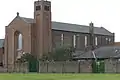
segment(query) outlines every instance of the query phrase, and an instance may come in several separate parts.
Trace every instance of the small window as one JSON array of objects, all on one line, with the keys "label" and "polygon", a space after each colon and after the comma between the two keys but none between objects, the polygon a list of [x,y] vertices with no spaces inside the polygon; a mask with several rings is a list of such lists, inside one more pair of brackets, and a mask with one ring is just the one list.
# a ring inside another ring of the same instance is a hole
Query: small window
[{"label": "small window", "polygon": [[49,6],[45,6],[44,9],[44,10],[49,11],[50,7],[49,9]]},{"label": "small window", "polygon": [[65,34],[61,34],[61,43],[63,46],[64,35]]},{"label": "small window", "polygon": [[109,42],[111,42],[111,38],[109,38]]},{"label": "small window", "polygon": [[40,6],[36,6],[36,11],[39,10],[41,10],[41,7]]},{"label": "small window", "polygon": [[4,47],[2,47],[3,55],[4,53]]},{"label": "small window", "polygon": [[106,38],[106,41],[108,41],[108,38]]},{"label": "small window", "polygon": [[76,35],[74,35],[73,38],[73,45],[75,49],[76,46]]},{"label": "small window", "polygon": [[95,44],[97,47],[98,43],[98,39],[99,38],[95,37]]},{"label": "small window", "polygon": [[87,36],[85,36],[85,46],[87,46]]}]

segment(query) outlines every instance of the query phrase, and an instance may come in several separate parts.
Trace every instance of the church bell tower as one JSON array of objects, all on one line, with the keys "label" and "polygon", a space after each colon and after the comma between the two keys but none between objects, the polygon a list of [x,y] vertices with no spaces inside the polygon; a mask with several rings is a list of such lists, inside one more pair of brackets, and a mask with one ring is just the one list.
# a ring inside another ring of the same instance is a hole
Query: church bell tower
[{"label": "church bell tower", "polygon": [[34,13],[35,27],[34,25],[35,29],[35,43],[34,41],[35,45],[35,55],[36,53],[39,58],[44,54],[48,54],[47,53],[51,52],[52,43],[51,32],[52,31],[51,26],[51,2],[46,0],[37,0],[39,1],[35,1],[34,4]]}]

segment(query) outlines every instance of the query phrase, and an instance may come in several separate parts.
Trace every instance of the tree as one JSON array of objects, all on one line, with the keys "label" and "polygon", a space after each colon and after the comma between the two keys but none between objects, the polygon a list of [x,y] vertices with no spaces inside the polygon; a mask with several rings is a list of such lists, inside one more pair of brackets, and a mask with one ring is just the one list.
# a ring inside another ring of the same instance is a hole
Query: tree
[{"label": "tree", "polygon": [[52,53],[47,53],[49,54],[43,55],[43,56],[41,60],[48,60],[61,61],[72,60],[72,53],[76,50],[74,48],[67,46],[61,46],[63,47],[59,47],[55,49],[54,49]]},{"label": "tree", "polygon": [[17,62],[22,62],[20,63],[32,61],[34,60],[37,60],[37,58],[31,54],[30,53],[26,53],[22,55],[21,58],[17,59]]},{"label": "tree", "polygon": [[22,63],[23,65],[26,61],[27,63],[27,64],[29,72],[37,72],[39,68],[39,63],[37,57],[36,57],[33,55],[29,53],[23,53],[25,54],[21,54],[23,55],[18,59],[17,60],[19,64],[19,66],[20,68]]}]

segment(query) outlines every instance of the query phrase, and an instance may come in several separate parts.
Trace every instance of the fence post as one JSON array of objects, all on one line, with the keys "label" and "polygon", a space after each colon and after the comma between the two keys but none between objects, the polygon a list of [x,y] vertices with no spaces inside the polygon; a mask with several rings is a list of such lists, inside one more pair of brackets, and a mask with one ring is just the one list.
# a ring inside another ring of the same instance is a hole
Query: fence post
[{"label": "fence post", "polygon": [[117,72],[118,70],[118,61],[116,61],[116,73],[119,73]]},{"label": "fence post", "polygon": [[48,72],[48,61],[47,63],[47,74]]},{"label": "fence post", "polygon": [[43,65],[43,64],[42,60],[41,63],[39,59],[38,65],[39,64],[38,68],[39,66],[38,70],[39,69],[38,73],[41,73],[41,65]]},{"label": "fence post", "polygon": [[62,64],[62,73],[64,73],[64,61]]},{"label": "fence post", "polygon": [[20,63],[18,63],[18,72],[20,72]]},{"label": "fence post", "polygon": [[80,61],[78,61],[78,73],[80,73]]}]

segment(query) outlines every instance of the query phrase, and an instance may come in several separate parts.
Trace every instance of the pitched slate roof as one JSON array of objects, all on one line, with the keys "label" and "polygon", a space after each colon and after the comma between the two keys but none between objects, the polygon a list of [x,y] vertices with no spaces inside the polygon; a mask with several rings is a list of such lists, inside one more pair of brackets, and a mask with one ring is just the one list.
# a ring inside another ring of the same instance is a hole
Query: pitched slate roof
[{"label": "pitched slate roof", "polygon": [[0,39],[0,47],[1,49],[4,45],[4,39]]},{"label": "pitched slate roof", "polygon": [[[55,30],[69,31],[74,32],[88,33],[89,33],[89,26],[82,25],[72,24],[68,23],[56,22],[53,21],[52,24],[52,29]],[[113,34],[104,28],[102,27],[94,27],[94,32],[95,34],[108,35],[113,35]],[[30,18],[21,17],[25,22],[30,23],[34,23],[35,22],[34,19]]]},{"label": "pitched slate roof", "polygon": [[99,58],[120,58],[120,46],[105,46],[107,47],[102,47],[94,50],[94,54],[92,51],[88,51],[88,52],[82,54],[82,55],[75,57],[76,58],[82,59],[85,58],[83,59],[88,58],[96,58],[94,57]]},{"label": "pitched slate roof", "polygon": [[34,23],[34,19],[30,18],[21,17],[25,22],[30,23]]}]

